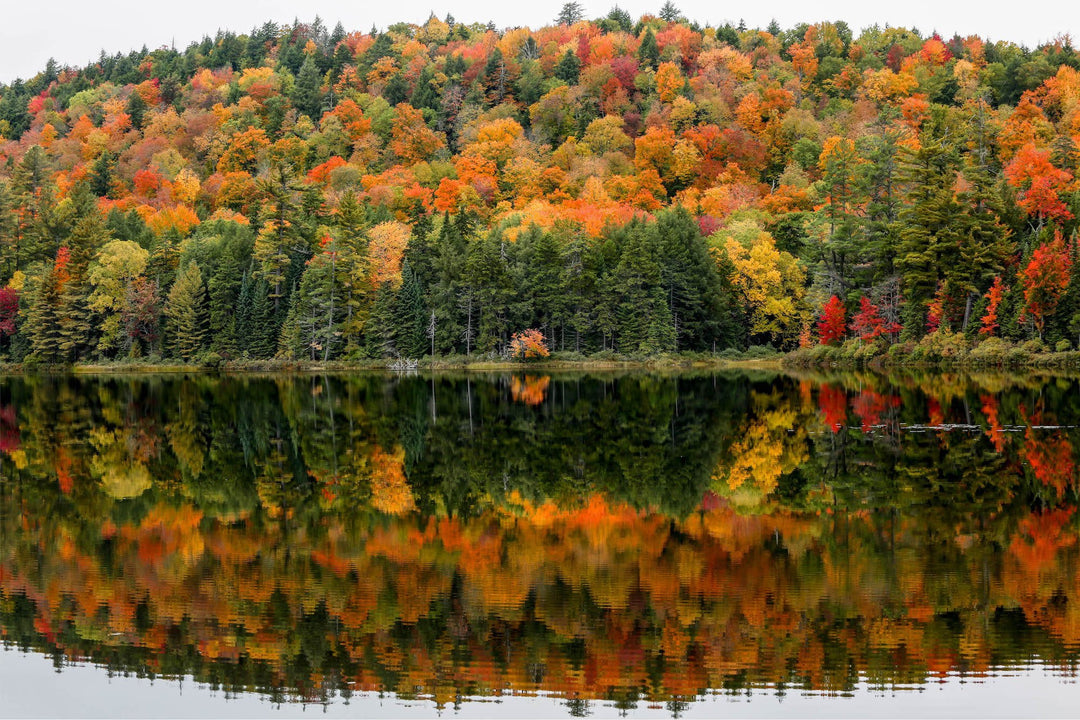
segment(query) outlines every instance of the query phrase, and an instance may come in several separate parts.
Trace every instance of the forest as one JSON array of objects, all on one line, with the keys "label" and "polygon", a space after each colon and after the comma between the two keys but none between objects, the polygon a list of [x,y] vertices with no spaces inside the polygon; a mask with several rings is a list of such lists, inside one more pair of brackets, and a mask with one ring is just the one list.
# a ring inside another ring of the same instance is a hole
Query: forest
[{"label": "forest", "polygon": [[981,348],[1080,349],[1080,183],[1080,58],[1067,35],[1034,49],[975,36],[945,38],[907,28],[872,26],[856,34],[844,21],[749,29],[744,24],[700,25],[667,1],[657,14],[634,18],[617,7],[596,20],[569,2],[549,26],[535,29],[459,23],[452,16],[356,32],[322,22],[261,25],[244,34],[223,31],[186,47],[106,54],[82,67],[47,66],[34,77],[0,86],[0,360],[28,367],[134,359],[211,365],[244,360],[370,361],[426,357],[636,357],[752,348],[843,347],[869,353]]}]

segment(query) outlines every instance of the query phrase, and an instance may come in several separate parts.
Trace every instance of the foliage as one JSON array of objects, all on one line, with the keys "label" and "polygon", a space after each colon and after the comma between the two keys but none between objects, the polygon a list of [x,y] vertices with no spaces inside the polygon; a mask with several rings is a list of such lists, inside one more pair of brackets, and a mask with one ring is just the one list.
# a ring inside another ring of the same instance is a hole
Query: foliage
[{"label": "foliage", "polygon": [[[366,32],[328,31],[321,22],[266,23],[246,34],[222,33],[182,48],[148,48],[0,86],[0,287],[17,281],[18,320],[3,319],[3,360],[61,363],[112,360],[131,354],[174,355],[167,298],[193,261],[203,277],[205,330],[198,349],[224,359],[265,360],[277,355],[323,361],[369,357],[506,353],[514,328],[537,328],[556,352],[642,354],[736,350],[758,344],[792,350],[833,297],[850,310],[864,297],[877,309],[883,331],[869,315],[857,335],[900,337],[913,348],[927,333],[998,334],[1012,342],[1080,337],[1080,266],[1077,262],[1079,55],[1067,42],[1032,48],[871,26],[857,37],[842,23],[823,22],[789,28],[701,27],[669,1],[637,20],[618,7],[592,22],[581,3],[569,2],[546,27],[504,29],[437,18]],[[1046,264],[1044,247],[1060,234],[1070,262]],[[820,338],[829,346],[841,342],[844,328]]]},{"label": "foliage", "polygon": [[535,329],[530,329],[514,334],[511,339],[509,347],[509,353],[511,357],[521,360],[529,360],[547,357],[551,354],[542,334]]}]

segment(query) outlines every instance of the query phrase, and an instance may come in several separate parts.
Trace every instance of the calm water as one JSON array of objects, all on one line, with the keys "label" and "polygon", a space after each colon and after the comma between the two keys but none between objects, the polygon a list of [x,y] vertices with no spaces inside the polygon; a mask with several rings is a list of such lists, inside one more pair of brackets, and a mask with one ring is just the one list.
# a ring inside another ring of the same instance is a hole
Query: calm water
[{"label": "calm water", "polygon": [[1071,715],[1080,707],[1080,488],[1076,466],[1080,435],[1080,382],[1070,379],[943,375],[544,375],[535,373],[481,376],[2,378],[0,387],[0,715],[297,715],[452,716],[652,715]]}]

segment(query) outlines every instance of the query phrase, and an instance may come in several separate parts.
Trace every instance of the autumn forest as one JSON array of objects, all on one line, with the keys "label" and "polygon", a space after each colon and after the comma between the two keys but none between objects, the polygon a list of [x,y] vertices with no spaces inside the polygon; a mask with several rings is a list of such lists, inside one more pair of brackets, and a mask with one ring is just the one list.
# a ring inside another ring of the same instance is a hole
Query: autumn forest
[{"label": "autumn forest", "polygon": [[1080,210],[1080,58],[1067,37],[1034,49],[972,36],[941,37],[890,26],[854,31],[841,21],[781,27],[702,26],[671,5],[636,20],[618,8],[592,21],[570,2],[549,27],[501,29],[444,18],[355,32],[322,23],[264,24],[243,35],[224,31],[189,46],[102,55],[82,68],[49,65],[32,78],[0,86],[0,357],[27,367],[131,359],[207,364],[260,359],[371,361],[429,356],[500,357],[546,354],[636,357],[752,348],[845,347],[864,354],[1011,348],[1076,350],[1080,336],[1080,270],[1076,215]]}]

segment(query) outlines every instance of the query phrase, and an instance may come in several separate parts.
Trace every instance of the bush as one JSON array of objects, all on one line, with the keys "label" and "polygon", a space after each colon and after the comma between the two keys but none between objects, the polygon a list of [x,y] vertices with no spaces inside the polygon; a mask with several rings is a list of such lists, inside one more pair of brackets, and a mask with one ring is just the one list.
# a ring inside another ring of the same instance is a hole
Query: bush
[{"label": "bush", "polygon": [[777,354],[777,350],[770,345],[766,345],[762,346],[751,346],[743,353],[743,357],[747,359],[765,359],[775,357]]},{"label": "bush", "polygon": [[931,362],[954,362],[959,360],[967,354],[968,346],[966,338],[962,334],[939,330],[922,338],[916,345],[911,354],[911,359],[918,361]]},{"label": "bush", "polygon": [[550,353],[543,335],[538,329],[529,329],[515,334],[510,341],[509,354],[512,358],[520,360],[531,360],[549,357]]},{"label": "bush", "polygon": [[977,364],[983,364],[1000,365],[1007,361],[1009,351],[1012,349],[1011,345],[1002,339],[997,337],[992,337],[984,340],[973,348],[969,356],[972,361]]},{"label": "bush", "polygon": [[223,363],[223,359],[218,353],[209,351],[198,354],[195,359],[196,364],[202,367],[213,369],[219,369]]},{"label": "bush", "polygon": [[1072,346],[1069,340],[1063,339],[1056,343],[1055,348],[1054,348],[1056,352],[1067,352],[1071,350]]}]

